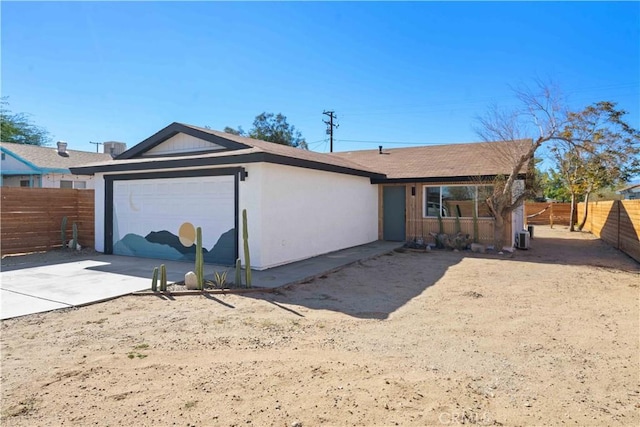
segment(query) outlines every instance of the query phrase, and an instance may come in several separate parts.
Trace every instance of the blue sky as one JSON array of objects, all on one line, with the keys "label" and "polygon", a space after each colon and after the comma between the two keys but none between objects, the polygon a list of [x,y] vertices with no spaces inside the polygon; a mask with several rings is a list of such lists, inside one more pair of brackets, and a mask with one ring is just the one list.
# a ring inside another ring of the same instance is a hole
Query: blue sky
[{"label": "blue sky", "polygon": [[509,87],[538,78],[555,80],[569,98],[571,107],[580,108],[599,100],[611,100],[630,113],[627,120],[640,129],[640,3],[463,2],[357,3],[333,2],[311,3],[125,2],[1,2],[1,94],[8,97],[11,111],[30,113],[32,121],[48,129],[54,140],[67,140],[69,148],[96,151],[89,141],[119,140],[134,145],[174,121],[221,129],[228,125],[249,130],[254,117],[261,112],[282,112],[316,151],[328,151],[324,110],[335,109],[340,126],[335,133],[334,150],[374,149],[380,144],[390,148],[406,145],[477,141],[475,117],[484,113],[490,104],[515,105]]}]

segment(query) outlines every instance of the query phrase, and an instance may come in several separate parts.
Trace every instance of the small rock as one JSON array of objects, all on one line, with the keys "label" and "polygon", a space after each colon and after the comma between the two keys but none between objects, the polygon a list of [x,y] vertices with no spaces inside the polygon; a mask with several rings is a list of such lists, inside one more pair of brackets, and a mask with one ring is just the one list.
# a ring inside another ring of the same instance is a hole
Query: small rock
[{"label": "small rock", "polygon": [[472,252],[477,253],[485,253],[485,246],[481,244],[476,243],[472,243],[470,247]]},{"label": "small rock", "polygon": [[198,288],[197,277],[197,276],[194,272],[190,271],[189,272],[185,274],[185,285],[188,290],[195,290]]},{"label": "small rock", "polygon": [[464,296],[468,296],[474,298],[480,298],[484,296],[480,293],[473,291],[468,291],[463,294]]},{"label": "small rock", "polygon": [[293,423],[292,421],[291,427],[303,427],[303,426],[302,422],[298,421],[294,421]]}]

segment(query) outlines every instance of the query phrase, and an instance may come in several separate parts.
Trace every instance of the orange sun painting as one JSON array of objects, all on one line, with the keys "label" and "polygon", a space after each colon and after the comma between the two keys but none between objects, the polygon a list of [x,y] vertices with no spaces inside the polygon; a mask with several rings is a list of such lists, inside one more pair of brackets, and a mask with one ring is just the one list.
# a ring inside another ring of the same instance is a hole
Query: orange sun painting
[{"label": "orange sun painting", "polygon": [[195,243],[196,237],[196,231],[194,226],[188,222],[184,222],[180,227],[178,232],[178,236],[181,244],[186,247],[190,247]]}]

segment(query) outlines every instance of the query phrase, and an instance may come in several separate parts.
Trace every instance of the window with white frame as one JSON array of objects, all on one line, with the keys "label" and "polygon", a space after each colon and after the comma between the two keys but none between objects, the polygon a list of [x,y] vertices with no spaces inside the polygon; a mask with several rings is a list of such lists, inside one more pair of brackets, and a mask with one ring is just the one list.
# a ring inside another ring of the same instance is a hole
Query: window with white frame
[{"label": "window with white frame", "polygon": [[473,185],[453,185],[451,186],[423,186],[424,196],[423,217],[436,217],[440,216],[444,218],[449,217],[472,218],[475,212],[478,218],[487,218],[492,216],[485,200],[493,193],[493,186]]}]

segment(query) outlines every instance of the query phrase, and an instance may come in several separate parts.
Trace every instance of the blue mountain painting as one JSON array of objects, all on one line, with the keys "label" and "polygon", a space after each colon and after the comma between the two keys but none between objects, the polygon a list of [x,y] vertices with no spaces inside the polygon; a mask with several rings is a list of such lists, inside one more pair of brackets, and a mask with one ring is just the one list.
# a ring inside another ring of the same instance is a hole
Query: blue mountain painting
[{"label": "blue mountain painting", "polygon": [[[163,230],[156,232],[151,232],[145,237],[130,233],[114,244],[113,250],[114,254],[174,260],[195,260],[196,245],[186,247],[180,243],[179,237],[168,231]],[[210,249],[203,248],[204,262],[227,265],[233,265],[235,261],[235,228],[233,228],[222,234],[214,246]]]}]

